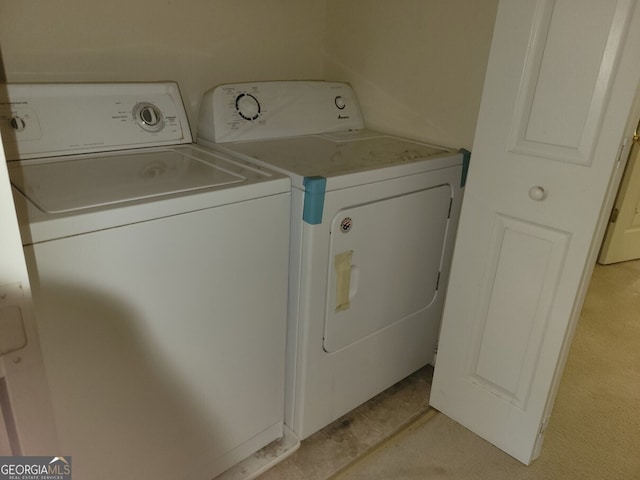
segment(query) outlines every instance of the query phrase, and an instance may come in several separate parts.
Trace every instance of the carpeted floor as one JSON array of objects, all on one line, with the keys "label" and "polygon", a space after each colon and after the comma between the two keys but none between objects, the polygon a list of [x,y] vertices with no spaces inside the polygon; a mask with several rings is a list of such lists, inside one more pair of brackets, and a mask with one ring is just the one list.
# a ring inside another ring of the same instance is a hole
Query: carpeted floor
[{"label": "carpeted floor", "polygon": [[540,457],[528,468],[433,409],[417,421],[336,475],[333,480],[410,480],[419,479],[494,480],[627,480],[640,479],[640,260],[607,266],[596,266],[566,367]]}]

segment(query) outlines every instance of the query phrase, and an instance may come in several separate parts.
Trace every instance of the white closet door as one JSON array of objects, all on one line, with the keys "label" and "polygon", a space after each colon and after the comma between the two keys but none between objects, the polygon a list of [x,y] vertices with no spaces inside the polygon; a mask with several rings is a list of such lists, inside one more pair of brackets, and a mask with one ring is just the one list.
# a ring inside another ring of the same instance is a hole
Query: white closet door
[{"label": "white closet door", "polygon": [[622,149],[625,127],[640,75],[640,10],[632,0],[502,0],[499,6],[446,303],[431,401],[433,406],[526,464],[537,455],[599,244],[606,207],[611,208],[612,176]]}]

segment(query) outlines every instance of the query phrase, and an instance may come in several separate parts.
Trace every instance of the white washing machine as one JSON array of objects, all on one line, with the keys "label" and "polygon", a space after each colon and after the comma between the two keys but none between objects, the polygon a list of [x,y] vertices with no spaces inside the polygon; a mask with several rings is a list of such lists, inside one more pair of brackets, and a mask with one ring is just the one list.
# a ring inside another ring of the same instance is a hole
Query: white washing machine
[{"label": "white washing machine", "polygon": [[41,452],[72,457],[74,478],[97,480],[126,479],[209,480],[283,434],[283,407],[288,257],[290,181],[286,176],[193,144],[180,94],[175,83],[112,84],[11,84],[2,86],[0,118],[35,303],[35,309],[60,444],[60,452]]},{"label": "white washing machine", "polygon": [[266,82],[222,85],[206,93],[201,106],[197,142],[289,175],[292,181],[291,242],[286,405],[285,422],[303,439],[434,359],[446,286],[462,196],[467,153],[365,130],[355,93],[344,83],[299,81],[295,82]]}]

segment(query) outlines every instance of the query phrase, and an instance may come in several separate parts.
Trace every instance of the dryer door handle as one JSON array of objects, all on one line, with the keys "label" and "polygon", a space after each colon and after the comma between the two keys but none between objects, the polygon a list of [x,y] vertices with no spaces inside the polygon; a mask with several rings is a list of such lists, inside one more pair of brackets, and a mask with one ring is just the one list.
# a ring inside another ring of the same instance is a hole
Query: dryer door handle
[{"label": "dryer door handle", "polygon": [[353,250],[349,250],[338,254],[334,258],[334,266],[336,275],[335,310],[337,312],[343,311],[350,308],[350,302],[354,292],[352,292],[352,272],[353,268],[352,263]]}]

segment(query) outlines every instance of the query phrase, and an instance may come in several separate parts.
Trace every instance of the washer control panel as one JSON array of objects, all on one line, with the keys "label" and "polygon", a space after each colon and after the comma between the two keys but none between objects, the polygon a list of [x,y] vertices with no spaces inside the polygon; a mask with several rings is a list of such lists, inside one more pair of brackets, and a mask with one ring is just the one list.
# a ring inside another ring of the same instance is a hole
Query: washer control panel
[{"label": "washer control panel", "polygon": [[6,84],[0,95],[0,127],[8,160],[13,160],[96,152],[139,147],[172,145],[192,142],[186,113],[176,82],[159,82],[155,83],[117,83],[107,84],[83,83],[65,84],[61,83],[41,84]]},{"label": "washer control panel", "polygon": [[347,83],[318,81],[271,81],[262,82],[227,84],[216,87],[206,92],[201,103],[197,137],[207,142],[218,143],[233,141],[243,141],[364,129],[363,118],[353,89]]}]

